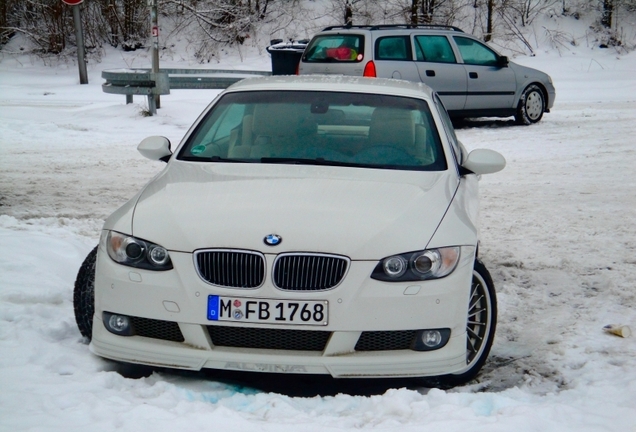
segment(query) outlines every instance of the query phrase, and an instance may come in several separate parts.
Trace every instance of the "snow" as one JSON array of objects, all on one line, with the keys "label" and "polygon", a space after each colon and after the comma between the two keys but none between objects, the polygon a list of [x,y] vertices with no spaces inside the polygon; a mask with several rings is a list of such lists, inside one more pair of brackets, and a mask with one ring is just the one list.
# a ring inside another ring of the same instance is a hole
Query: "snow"
[{"label": "snow", "polygon": [[[468,150],[481,147],[500,151],[509,163],[504,171],[481,178],[482,258],[492,274],[499,298],[499,325],[491,356],[478,380],[466,386],[443,390],[408,381],[358,381],[339,383],[323,378],[242,375],[210,372],[140,371],[93,356],[75,326],[71,292],[78,267],[97,241],[104,218],[134,195],[164,164],[142,158],[135,146],[148,135],[165,135],[175,146],[217,90],[176,90],[163,97],[157,116],[145,117],[146,97],[135,96],[135,104],[125,105],[125,97],[102,93],[101,70],[151,65],[148,55],[107,51],[102,62],[89,64],[89,85],[80,85],[76,65],[44,66],[39,59],[7,56],[0,60],[0,396],[0,431],[199,431],[203,430],[262,431],[434,430],[457,431],[636,431],[636,337],[621,338],[602,331],[606,324],[636,325],[636,149],[633,142],[636,130],[636,52],[619,56],[613,51],[580,46],[560,52],[550,48],[513,61],[549,72],[555,82],[558,101],[539,124],[528,127],[514,126],[508,118],[467,121],[457,131]],[[242,53],[243,61],[227,56],[216,66],[220,69],[268,69],[269,55]],[[162,67],[192,67],[196,65],[163,59]]]}]

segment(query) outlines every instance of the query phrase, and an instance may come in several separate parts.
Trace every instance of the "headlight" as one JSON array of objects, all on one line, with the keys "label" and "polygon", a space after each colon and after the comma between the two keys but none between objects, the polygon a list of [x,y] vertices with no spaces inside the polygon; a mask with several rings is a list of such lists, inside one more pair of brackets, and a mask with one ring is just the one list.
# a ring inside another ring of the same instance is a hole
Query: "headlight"
[{"label": "headlight", "polygon": [[130,236],[125,235],[114,231],[108,231],[106,242],[106,248],[109,256],[116,262],[123,265],[150,270],[169,270],[173,268],[168,251],[161,246]]},{"label": "headlight", "polygon": [[460,247],[448,247],[444,248],[431,249],[391,256],[383,259],[376,267],[372,273],[371,278],[378,280],[396,282],[425,280],[430,279],[436,279],[444,277],[451,273],[455,268],[459,260],[460,252]]}]

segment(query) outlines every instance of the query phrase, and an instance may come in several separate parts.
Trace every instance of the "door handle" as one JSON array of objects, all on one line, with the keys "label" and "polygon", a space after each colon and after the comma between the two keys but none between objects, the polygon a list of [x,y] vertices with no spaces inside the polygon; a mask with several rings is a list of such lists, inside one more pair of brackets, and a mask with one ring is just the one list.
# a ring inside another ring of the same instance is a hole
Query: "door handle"
[{"label": "door handle", "polygon": [[434,70],[426,70],[426,76],[431,77],[435,77],[436,74]]},{"label": "door handle", "polygon": [[469,72],[469,77],[472,79],[476,79],[478,78],[478,74],[475,72]]}]

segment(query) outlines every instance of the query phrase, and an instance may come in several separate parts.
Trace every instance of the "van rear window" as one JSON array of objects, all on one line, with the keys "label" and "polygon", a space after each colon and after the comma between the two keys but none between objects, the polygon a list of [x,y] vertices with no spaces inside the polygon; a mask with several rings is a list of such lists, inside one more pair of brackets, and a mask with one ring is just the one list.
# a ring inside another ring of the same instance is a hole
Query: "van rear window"
[{"label": "van rear window", "polygon": [[303,61],[308,62],[359,62],[363,60],[364,56],[364,36],[348,34],[344,35],[338,34],[332,35],[321,35],[314,38],[307,47],[304,52]]}]

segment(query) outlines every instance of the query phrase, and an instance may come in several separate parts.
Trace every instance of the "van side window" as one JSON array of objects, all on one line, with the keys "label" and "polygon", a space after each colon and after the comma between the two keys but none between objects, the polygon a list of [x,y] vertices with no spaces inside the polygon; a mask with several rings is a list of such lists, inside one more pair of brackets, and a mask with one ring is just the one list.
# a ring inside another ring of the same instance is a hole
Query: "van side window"
[{"label": "van side window", "polygon": [[410,41],[408,36],[400,36],[398,37],[384,37],[380,38],[376,41],[375,54],[375,59],[377,60],[410,61],[412,58]]},{"label": "van side window", "polygon": [[470,38],[460,37],[455,36],[454,39],[456,43],[465,64],[489,66],[493,66],[497,64],[498,55],[488,47]]},{"label": "van side window", "polygon": [[422,35],[418,36],[415,36],[415,44],[417,61],[448,63],[456,63],[456,59],[451,46],[446,36],[429,36]]}]

